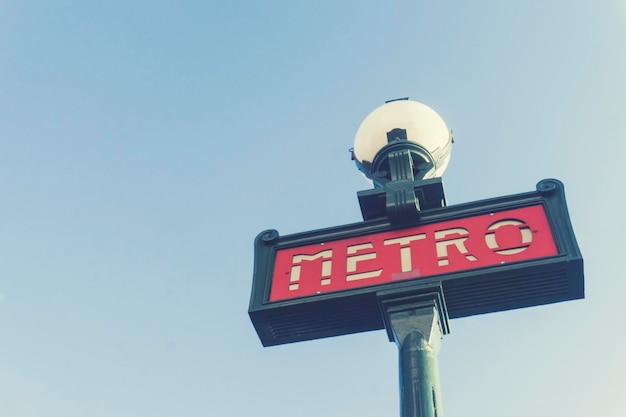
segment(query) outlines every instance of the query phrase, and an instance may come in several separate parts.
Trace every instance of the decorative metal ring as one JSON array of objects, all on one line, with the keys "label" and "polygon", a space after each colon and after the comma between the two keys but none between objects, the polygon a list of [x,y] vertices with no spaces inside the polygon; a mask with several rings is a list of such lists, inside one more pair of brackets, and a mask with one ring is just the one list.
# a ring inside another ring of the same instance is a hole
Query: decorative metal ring
[{"label": "decorative metal ring", "polygon": [[543,194],[549,194],[555,191],[561,187],[562,186],[561,182],[555,179],[543,179],[539,183],[538,182],[536,187],[537,191]]},{"label": "decorative metal ring", "polygon": [[270,242],[276,240],[279,236],[278,230],[270,229],[262,232],[259,236],[264,242]]}]

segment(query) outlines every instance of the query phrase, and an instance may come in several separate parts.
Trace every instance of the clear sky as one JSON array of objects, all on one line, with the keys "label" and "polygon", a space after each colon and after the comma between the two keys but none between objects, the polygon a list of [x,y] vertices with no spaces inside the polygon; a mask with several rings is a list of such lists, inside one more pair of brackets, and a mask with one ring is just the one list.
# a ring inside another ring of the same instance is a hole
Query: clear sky
[{"label": "clear sky", "polygon": [[397,349],[381,331],[263,349],[247,316],[252,275],[253,241],[258,232],[272,227],[285,234],[361,221],[356,192],[369,187],[348,157],[354,135],[363,117],[386,100],[406,96],[433,107],[454,131],[456,142],[444,180],[449,204],[534,190],[536,182],[550,176],[564,181],[572,222],[585,260],[587,299],[452,321],[439,356],[444,407],[447,416],[580,416],[623,417],[626,409],[625,255],[626,59],[626,0],[495,1],[351,0],[321,1],[150,1],[0,0],[0,417],[194,417],[198,416],[347,417],[398,416]]}]

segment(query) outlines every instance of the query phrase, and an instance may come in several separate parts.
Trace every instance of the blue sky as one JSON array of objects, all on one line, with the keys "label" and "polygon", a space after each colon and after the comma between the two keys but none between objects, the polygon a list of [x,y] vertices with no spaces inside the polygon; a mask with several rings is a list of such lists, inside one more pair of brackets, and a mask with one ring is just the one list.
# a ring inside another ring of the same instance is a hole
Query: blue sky
[{"label": "blue sky", "polygon": [[427,2],[423,1],[251,2],[106,2],[59,0],[23,2],[0,0],[0,403],[0,415],[11,417],[95,417],[294,416],[361,417],[398,415],[397,351],[382,331],[263,349],[247,316],[255,235],[271,227],[284,234],[361,221],[356,192],[369,187],[351,162],[348,152],[361,119],[386,100],[406,96],[433,107],[454,131],[456,142],[444,180],[449,204],[533,190],[539,179],[553,177],[563,180],[575,232],[585,258],[586,300],[455,320],[439,354],[444,408],[447,416],[585,416],[622,417],[626,404],[626,343],[620,318],[626,311],[623,301],[624,204],[626,105],[626,5],[624,1]]}]

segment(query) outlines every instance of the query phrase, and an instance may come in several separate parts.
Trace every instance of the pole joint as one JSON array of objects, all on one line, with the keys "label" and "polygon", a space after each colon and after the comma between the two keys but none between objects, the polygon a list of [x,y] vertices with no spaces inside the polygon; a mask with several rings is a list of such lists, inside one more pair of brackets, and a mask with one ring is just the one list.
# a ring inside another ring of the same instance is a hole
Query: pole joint
[{"label": "pole joint", "polygon": [[441,284],[428,286],[410,294],[378,293],[383,318],[389,339],[397,344],[399,352],[399,372],[401,417],[443,417],[437,357],[443,335],[449,333],[448,316]]}]

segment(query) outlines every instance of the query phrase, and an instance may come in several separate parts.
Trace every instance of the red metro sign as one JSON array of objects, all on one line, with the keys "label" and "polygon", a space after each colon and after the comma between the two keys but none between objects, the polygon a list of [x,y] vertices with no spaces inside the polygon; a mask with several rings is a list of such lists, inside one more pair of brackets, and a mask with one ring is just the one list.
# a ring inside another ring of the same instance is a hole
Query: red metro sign
[{"label": "red metro sign", "polygon": [[285,249],[277,251],[271,285],[270,302],[411,279],[417,279],[442,274],[552,256],[558,253],[543,207],[539,205],[526,207],[403,229]]},{"label": "red metro sign", "polygon": [[569,220],[562,182],[549,179],[538,182],[536,191],[423,211],[415,221],[399,225],[380,219],[289,235],[281,236],[274,229],[263,232],[255,239],[255,258],[249,314],[263,345],[267,346],[385,328],[380,305],[387,300],[413,296],[435,286],[442,291],[449,319],[584,298],[583,260]]}]

